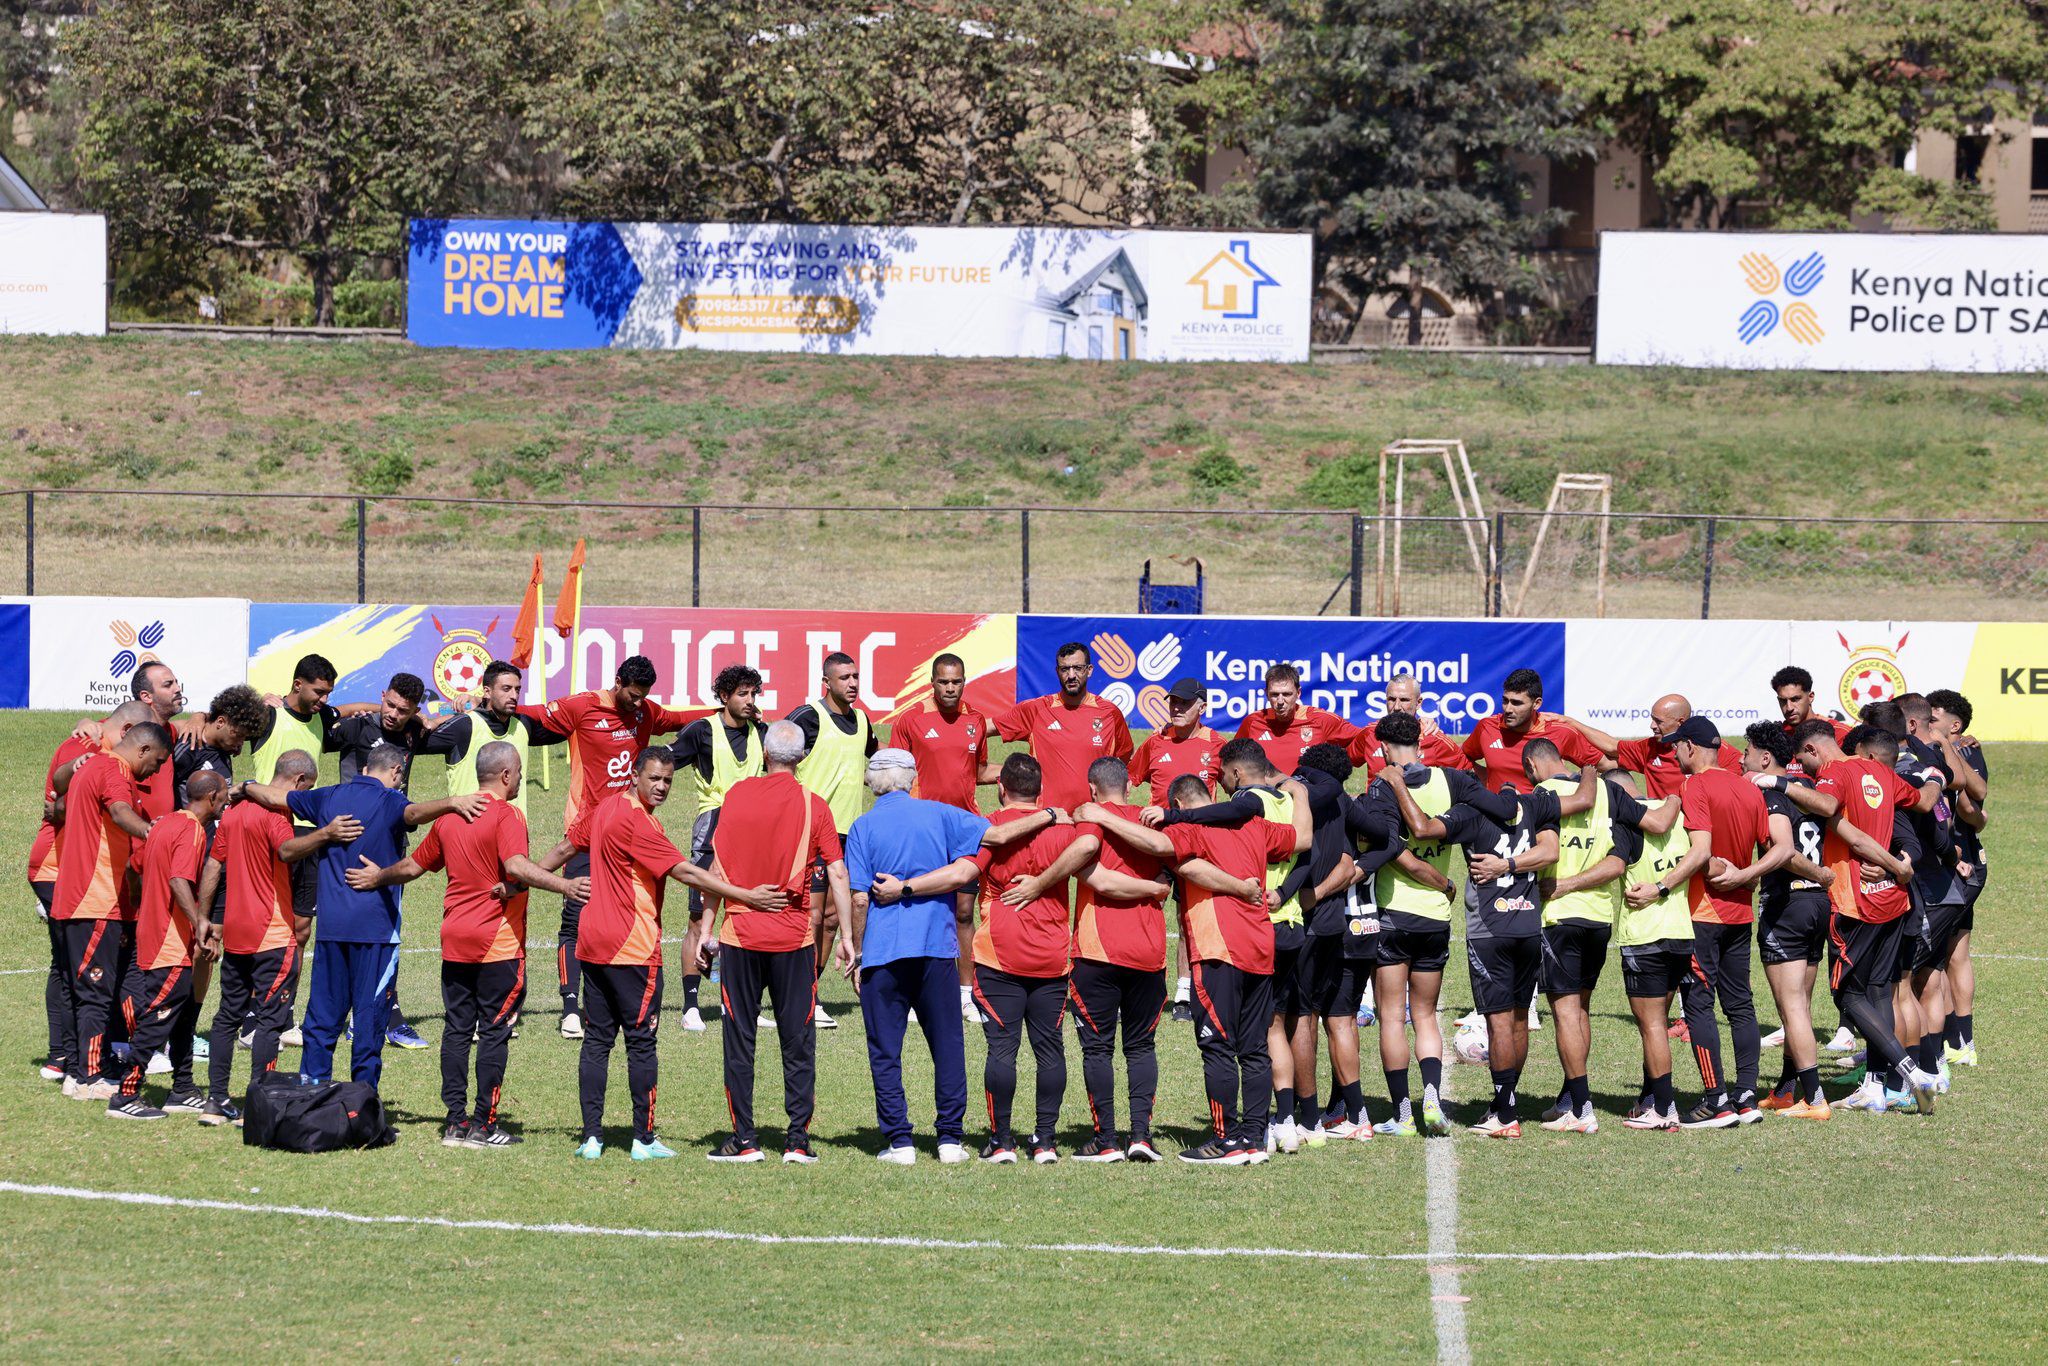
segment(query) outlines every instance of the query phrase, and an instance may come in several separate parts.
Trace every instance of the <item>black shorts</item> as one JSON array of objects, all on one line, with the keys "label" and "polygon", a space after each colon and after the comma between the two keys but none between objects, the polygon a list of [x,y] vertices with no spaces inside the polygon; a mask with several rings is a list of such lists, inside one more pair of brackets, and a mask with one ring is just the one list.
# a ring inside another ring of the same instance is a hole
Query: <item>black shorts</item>
[{"label": "black shorts", "polygon": [[[317,898],[317,872],[320,859],[309,856],[291,865],[290,879],[293,899],[293,910],[296,917],[305,918],[314,916]],[[310,827],[294,826],[295,834],[310,833]]]},{"label": "black shorts", "polygon": [[1973,881],[1966,881],[1964,885],[1966,898],[1963,908],[1963,913],[1958,922],[1958,935],[1967,935],[1973,931],[1975,907],[1987,883],[1981,879]]},{"label": "black shorts", "polygon": [[1306,936],[1291,945],[1283,946],[1276,935],[1272,990],[1273,1010],[1275,1016],[1293,1018],[1309,1013],[1309,956]]},{"label": "black shorts", "polygon": [[1831,908],[1827,893],[1817,890],[1792,892],[1780,907],[1763,907],[1758,916],[1759,955],[1765,966],[1799,961],[1816,965],[1821,959],[1827,937],[1827,923]]},{"label": "black shorts", "polygon": [[40,908],[39,918],[47,921],[54,897],[55,881],[44,882],[32,882],[30,886]]},{"label": "black shorts", "polygon": [[1541,978],[1544,992],[1549,995],[1562,995],[1593,991],[1597,987],[1613,932],[1612,927],[1580,920],[1565,920],[1543,928],[1541,938]]},{"label": "black shorts", "polygon": [[1829,933],[1830,955],[1829,985],[1832,991],[1860,994],[1870,990],[1891,988],[1898,980],[1902,945],[1907,916],[1876,924],[1837,914],[1831,912]]},{"label": "black shorts", "polygon": [[1370,961],[1345,955],[1343,935],[1311,936],[1305,955],[1309,969],[1309,1001],[1315,1013],[1325,1018],[1350,1018],[1356,1015],[1373,965]]},{"label": "black shorts", "polygon": [[1905,946],[1910,970],[1916,972],[1945,968],[1962,930],[1962,920],[1970,908],[1965,902],[1925,907],[1909,915],[1908,922],[1911,927]]},{"label": "black shorts", "polygon": [[1377,964],[1382,966],[1405,965],[1413,972],[1441,972],[1446,967],[1449,955],[1450,929],[1448,923],[1427,929],[1397,924],[1383,917],[1378,942]]},{"label": "black shorts", "polygon": [[1466,942],[1475,1007],[1482,1015],[1527,1009],[1535,994],[1543,950],[1541,936],[1471,940]]},{"label": "black shorts", "polygon": [[1638,945],[1622,946],[1621,953],[1625,994],[1633,998],[1654,999],[1667,997],[1679,990],[1681,982],[1691,973],[1693,945],[1690,939],[1673,939]]}]

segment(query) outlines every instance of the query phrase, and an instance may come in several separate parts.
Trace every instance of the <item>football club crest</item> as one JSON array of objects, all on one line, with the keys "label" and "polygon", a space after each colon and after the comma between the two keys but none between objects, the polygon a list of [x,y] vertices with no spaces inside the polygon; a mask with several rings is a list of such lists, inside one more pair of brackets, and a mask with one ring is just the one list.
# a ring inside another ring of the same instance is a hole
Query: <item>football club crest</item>
[{"label": "football club crest", "polygon": [[1837,639],[1849,656],[1838,685],[1838,694],[1846,713],[1851,717],[1858,716],[1864,706],[1876,701],[1894,699],[1909,690],[1897,656],[1909,639],[1910,633],[1900,635],[1895,645],[1889,647],[1879,644],[1852,646],[1846,636],[1837,631]]},{"label": "football club crest", "polygon": [[499,621],[495,616],[481,632],[470,628],[446,629],[437,616],[429,618],[442,637],[442,645],[433,664],[433,680],[436,691],[448,699],[475,699],[481,696],[483,672],[493,660],[487,638]]}]

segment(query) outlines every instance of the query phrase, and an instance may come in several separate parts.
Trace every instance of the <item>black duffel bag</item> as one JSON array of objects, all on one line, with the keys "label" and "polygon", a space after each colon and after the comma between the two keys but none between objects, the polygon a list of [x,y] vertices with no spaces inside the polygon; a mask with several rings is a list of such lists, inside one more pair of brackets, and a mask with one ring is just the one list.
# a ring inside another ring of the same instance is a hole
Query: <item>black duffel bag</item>
[{"label": "black duffel bag", "polygon": [[249,1089],[243,1133],[244,1145],[307,1153],[378,1147],[397,1142],[397,1131],[388,1122],[376,1090],[364,1083],[335,1081],[314,1085],[301,1084],[296,1074],[272,1072]]}]

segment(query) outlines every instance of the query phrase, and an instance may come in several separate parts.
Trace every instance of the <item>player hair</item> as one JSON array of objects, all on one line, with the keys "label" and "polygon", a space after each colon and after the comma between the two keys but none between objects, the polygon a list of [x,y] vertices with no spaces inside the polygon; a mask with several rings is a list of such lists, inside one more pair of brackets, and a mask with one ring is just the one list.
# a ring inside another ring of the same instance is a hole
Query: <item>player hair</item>
[{"label": "player hair", "polygon": [[1321,742],[1305,748],[1299,759],[1299,767],[1322,772],[1342,783],[1348,781],[1355,770],[1344,747],[1328,742]]},{"label": "player hair", "polygon": [[1206,804],[1210,801],[1209,789],[1199,776],[1192,774],[1181,774],[1173,780],[1169,788],[1169,801],[1176,806],[1192,806]]},{"label": "player hair", "polygon": [[1292,682],[1299,691],[1301,683],[1300,671],[1292,664],[1281,660],[1268,666],[1264,676],[1264,683],[1269,686],[1276,682]]},{"label": "player hair", "polygon": [[293,780],[317,775],[317,763],[310,753],[301,748],[284,751],[279,757],[273,771],[274,778]]},{"label": "player hair", "polygon": [[1901,694],[1895,701],[1906,721],[1924,724],[1932,723],[1932,705],[1925,695],[1915,692]]},{"label": "player hair", "polygon": [[1225,743],[1220,750],[1218,756],[1220,764],[1242,766],[1255,775],[1276,771],[1265,752],[1256,741],[1247,736],[1239,736]]},{"label": "player hair", "polygon": [[1954,689],[1937,689],[1927,693],[1927,700],[1931,707],[1937,708],[1956,718],[1965,731],[1970,727],[1973,715],[1972,705],[1964,695]]},{"label": "player hair", "polygon": [[1374,728],[1378,739],[1384,744],[1414,747],[1419,746],[1421,739],[1421,722],[1415,714],[1391,712],[1377,720]]},{"label": "player hair", "polygon": [[826,655],[821,662],[821,676],[826,672],[837,666],[856,666],[853,657],[842,651],[835,651]]},{"label": "player hair", "polygon": [[361,771],[402,771],[405,765],[406,754],[399,747],[381,742],[370,747],[361,760]]},{"label": "player hair", "polygon": [[1778,670],[1770,679],[1770,686],[1774,693],[1787,686],[1796,686],[1806,693],[1813,693],[1813,677],[1806,669],[1795,666],[1788,666]]},{"label": "player hair", "polygon": [[156,720],[154,712],[148,704],[134,698],[119,705],[109,716],[105,724],[109,726],[131,726]]},{"label": "player hair", "polygon": [[1502,693],[1517,693],[1539,701],[1543,698],[1543,683],[1540,675],[1536,670],[1524,667],[1515,669],[1508,674],[1502,684]]},{"label": "player hair", "polygon": [[1008,796],[1029,799],[1037,799],[1042,791],[1042,770],[1038,761],[1030,755],[1020,752],[1009,755],[1000,769],[999,780],[1003,790]]},{"label": "player hair", "polygon": [[865,780],[868,787],[878,796],[896,792],[909,792],[915,783],[916,773],[915,768],[898,766],[876,767],[871,764],[866,771]]},{"label": "player hair", "polygon": [[963,659],[955,653],[947,652],[938,654],[932,661],[932,671],[934,675],[941,666],[950,665],[960,668],[964,675],[966,671]]},{"label": "player hair", "polygon": [[211,797],[225,790],[226,783],[219,773],[206,769],[202,769],[193,773],[186,783],[186,800],[188,804]]},{"label": "player hair", "polygon": [[1904,712],[1897,700],[1881,699],[1867,704],[1859,711],[1859,719],[1864,725],[1874,727],[1897,737],[1904,737],[1908,732]]},{"label": "player hair", "polygon": [[516,746],[504,740],[491,740],[478,749],[475,761],[475,773],[480,782],[494,780],[519,762],[519,752]]},{"label": "player hair", "polygon": [[751,687],[758,691],[762,686],[763,681],[759,672],[740,663],[723,667],[715,677],[712,690],[715,696],[722,700],[730,697],[743,687]]},{"label": "player hair", "polygon": [[1526,741],[1522,753],[1522,766],[1524,772],[1532,781],[1536,780],[1536,767],[1538,763],[1562,762],[1562,754],[1554,742],[1539,737]]},{"label": "player hair", "polygon": [[140,700],[143,694],[155,690],[149,680],[149,672],[153,669],[163,669],[169,672],[169,667],[158,660],[151,659],[144,662],[137,668],[131,680],[131,697],[136,700]]},{"label": "player hair", "polygon": [[494,659],[485,668],[480,678],[480,688],[487,692],[498,679],[508,674],[523,680],[523,670],[517,665],[507,661]]},{"label": "player hair", "polygon": [[128,729],[122,744],[149,744],[168,757],[174,744],[169,730],[154,721],[143,721]]},{"label": "player hair", "polygon": [[1864,757],[1887,766],[1895,764],[1899,756],[1900,748],[1899,738],[1888,731],[1872,726],[1866,725],[1857,727],[1850,737],[1855,751]]},{"label": "player hair", "polygon": [[1075,641],[1070,641],[1059,646],[1055,652],[1055,662],[1075,654],[1081,655],[1092,664],[1094,658],[1091,650],[1086,644]]},{"label": "player hair", "polygon": [[400,672],[392,675],[387,685],[387,691],[394,692],[417,709],[424,702],[426,690],[424,683],[418,676],[409,672]]},{"label": "player hair", "polygon": [[1093,762],[1087,770],[1087,780],[1095,788],[1105,792],[1127,792],[1131,781],[1128,767],[1122,760],[1112,757],[1104,757]]},{"label": "player hair", "polygon": [[633,655],[624,660],[615,671],[616,683],[627,686],[652,688],[659,677],[652,661],[644,655]]},{"label": "player hair", "polygon": [[248,685],[231,685],[216,694],[209,705],[209,715],[216,719],[226,719],[245,740],[251,740],[261,731],[269,710],[259,694]]},{"label": "player hair", "polygon": [[1782,767],[1788,767],[1796,757],[1798,746],[1793,736],[1787,733],[1781,725],[1768,722],[1757,722],[1746,726],[1744,732],[1747,743],[1752,747],[1761,749],[1770,755],[1774,763]]},{"label": "player hair", "polygon": [[300,658],[293,668],[293,681],[323,682],[334,683],[338,676],[335,666],[325,657],[316,653],[310,653]]},{"label": "player hair", "polygon": [[1826,720],[1815,717],[1801,723],[1790,735],[1796,751],[1809,740],[1823,736],[1832,740],[1836,737],[1833,724]]},{"label": "player hair", "polygon": [[806,751],[805,737],[801,725],[785,719],[775,721],[768,725],[762,740],[763,756],[766,761],[782,765],[795,765],[803,759]]},{"label": "player hair", "polygon": [[676,758],[669,746],[651,745],[637,752],[633,760],[633,771],[636,775],[643,771],[648,765],[658,763],[672,768],[676,767]]}]

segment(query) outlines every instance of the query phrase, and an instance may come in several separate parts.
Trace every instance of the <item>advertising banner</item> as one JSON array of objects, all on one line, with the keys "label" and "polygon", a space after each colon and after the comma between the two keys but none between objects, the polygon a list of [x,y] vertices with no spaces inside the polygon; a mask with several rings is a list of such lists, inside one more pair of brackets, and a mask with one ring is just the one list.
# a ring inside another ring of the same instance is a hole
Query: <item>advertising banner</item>
[{"label": "advertising banner", "polygon": [[1755,369],[2013,371],[2048,370],[2048,234],[1747,233],[1670,231],[1601,233],[1595,355],[1597,363]]},{"label": "advertising banner", "polygon": [[0,601],[0,708],[24,708],[30,706],[30,610],[23,600]]},{"label": "advertising banner", "polygon": [[104,335],[107,329],[107,230],[104,216],[34,212],[0,213],[0,334],[71,334]]},{"label": "advertising banner", "polygon": [[[861,705],[879,720],[928,698],[930,666],[934,655],[949,652],[961,655],[969,680],[968,697],[985,711],[1006,708],[1013,702],[1015,618],[1001,615],[870,613],[586,606],[578,639],[585,688],[608,687],[621,660],[636,654],[648,656],[659,674],[652,699],[677,709],[714,707],[713,681],[721,668],[741,663],[763,674],[762,713],[773,718],[816,696],[824,656],[838,650],[853,657],[861,669]],[[510,654],[516,606],[268,604],[252,607],[250,681],[263,690],[280,693],[289,687],[296,662],[309,653],[324,655],[337,669],[336,702],[377,701],[393,672],[415,673],[437,697],[435,711],[455,698],[476,695],[485,665]],[[543,629],[546,675],[529,670],[526,700],[565,696],[570,690],[569,649],[552,630]]]},{"label": "advertising banner", "polygon": [[[1674,692],[1686,696],[1696,714],[1706,715],[1730,735],[1754,722],[1781,718],[1768,681],[1788,661],[1786,623],[1750,621],[1573,620],[1566,627],[1566,669],[1572,680],[1572,715],[1621,739],[1648,735],[1650,706],[1660,697]],[[1810,665],[1825,704],[1830,691],[1822,681],[1823,667]]]},{"label": "advertising banner", "polygon": [[1174,680],[1189,675],[1206,685],[1208,725],[1230,730],[1247,714],[1264,706],[1264,672],[1272,663],[1289,662],[1301,673],[1303,700],[1362,725],[1383,716],[1385,683],[1402,672],[1415,674],[1423,695],[1423,710],[1453,734],[1469,731],[1477,718],[1497,712],[1500,683],[1516,667],[1535,668],[1544,679],[1546,708],[1563,709],[1567,696],[1566,625],[1557,621],[1461,621],[1141,616],[1028,616],[1018,618],[1016,689],[1020,699],[1056,692],[1055,651],[1068,641],[1088,644],[1096,660],[1093,691],[1124,709],[1132,727],[1155,728],[1166,720],[1165,692]]},{"label": "advertising banner", "polygon": [[[26,705],[37,710],[104,712],[130,699],[132,678],[141,664],[159,660],[171,667],[181,683],[189,708],[202,709],[219,689],[244,682],[249,640],[249,604],[242,599],[66,597],[36,597],[3,600],[26,610],[28,627],[24,653],[29,681]],[[4,618],[0,618],[0,650],[7,646]]]},{"label": "advertising banner", "polygon": [[462,347],[702,349],[937,356],[1063,357],[1081,360],[1308,360],[1312,276],[1311,239],[1308,235],[995,227],[960,228],[562,222],[422,219],[409,225],[408,337],[418,345]]}]

